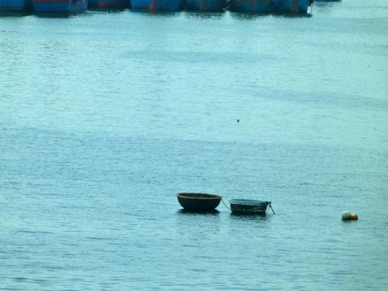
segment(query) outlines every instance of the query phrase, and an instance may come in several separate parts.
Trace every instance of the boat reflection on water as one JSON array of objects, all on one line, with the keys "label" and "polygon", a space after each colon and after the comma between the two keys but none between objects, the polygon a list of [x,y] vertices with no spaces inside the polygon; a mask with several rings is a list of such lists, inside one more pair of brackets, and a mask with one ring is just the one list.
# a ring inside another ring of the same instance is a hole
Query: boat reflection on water
[{"label": "boat reflection on water", "polygon": [[230,216],[232,219],[245,220],[266,220],[268,217],[266,213],[244,213],[236,212],[232,212],[231,211]]},{"label": "boat reflection on water", "polygon": [[220,211],[216,210],[204,211],[199,211],[183,209],[180,209],[176,212],[181,215],[186,215],[190,216],[190,215],[194,216],[199,215],[203,215],[216,216],[220,214]]}]

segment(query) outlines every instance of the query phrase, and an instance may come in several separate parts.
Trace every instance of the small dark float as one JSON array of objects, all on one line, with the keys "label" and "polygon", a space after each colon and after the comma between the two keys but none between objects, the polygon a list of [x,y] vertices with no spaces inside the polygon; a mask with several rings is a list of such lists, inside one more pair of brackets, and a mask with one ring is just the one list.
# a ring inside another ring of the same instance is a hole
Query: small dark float
[{"label": "small dark float", "polygon": [[199,193],[178,193],[177,196],[178,201],[183,208],[187,210],[194,211],[214,211],[216,207],[220,204],[222,197],[222,196],[217,195],[213,194]]}]

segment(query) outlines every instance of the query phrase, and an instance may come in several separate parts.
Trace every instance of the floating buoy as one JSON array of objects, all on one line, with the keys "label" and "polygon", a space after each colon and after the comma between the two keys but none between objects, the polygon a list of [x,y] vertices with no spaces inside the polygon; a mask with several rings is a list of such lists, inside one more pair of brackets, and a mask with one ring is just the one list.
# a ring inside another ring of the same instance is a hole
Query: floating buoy
[{"label": "floating buoy", "polygon": [[352,214],[348,211],[344,211],[342,214],[342,220],[351,220]]},{"label": "floating buoy", "polygon": [[356,214],[352,214],[351,216],[351,220],[358,220],[358,215]]},{"label": "floating buoy", "polygon": [[347,220],[345,221],[354,220],[358,220],[358,215],[356,214],[352,214],[348,211],[344,211],[342,214],[342,220]]}]

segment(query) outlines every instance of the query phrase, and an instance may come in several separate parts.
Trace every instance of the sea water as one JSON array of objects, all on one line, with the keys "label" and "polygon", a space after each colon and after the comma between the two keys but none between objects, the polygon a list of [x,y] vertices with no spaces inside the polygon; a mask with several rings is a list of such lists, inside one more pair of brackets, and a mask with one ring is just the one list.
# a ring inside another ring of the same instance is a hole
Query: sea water
[{"label": "sea water", "polygon": [[[127,10],[115,12],[90,12],[70,18],[26,16],[0,17],[0,290],[194,290],[386,290],[388,267],[388,93],[388,1],[345,0],[341,2],[314,3],[311,16],[294,17],[267,15],[254,16],[228,12],[215,14],[182,12],[170,14],[137,13]],[[223,200],[215,214],[184,213],[176,198],[177,192],[202,192],[223,195]],[[271,201],[275,214],[270,211],[265,217],[231,215],[228,199],[255,199]],[[346,210],[359,215],[359,221],[343,222],[340,215]]]}]

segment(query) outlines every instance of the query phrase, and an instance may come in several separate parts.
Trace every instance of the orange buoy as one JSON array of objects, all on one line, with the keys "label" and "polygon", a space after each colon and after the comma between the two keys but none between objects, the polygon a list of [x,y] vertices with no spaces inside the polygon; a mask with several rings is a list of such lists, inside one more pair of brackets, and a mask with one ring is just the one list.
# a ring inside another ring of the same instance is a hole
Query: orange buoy
[{"label": "orange buoy", "polygon": [[351,214],[351,220],[358,220],[358,215],[356,214]]}]

